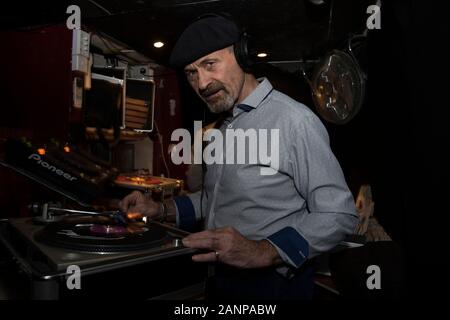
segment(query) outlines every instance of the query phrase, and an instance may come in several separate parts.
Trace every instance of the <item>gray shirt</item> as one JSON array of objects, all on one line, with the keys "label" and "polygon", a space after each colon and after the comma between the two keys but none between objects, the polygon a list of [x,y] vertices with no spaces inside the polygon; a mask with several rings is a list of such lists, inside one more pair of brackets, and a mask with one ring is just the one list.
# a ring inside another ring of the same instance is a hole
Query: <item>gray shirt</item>
[{"label": "gray shirt", "polygon": [[[294,267],[298,267],[307,259],[332,249],[347,235],[352,233],[358,221],[353,197],[347,186],[343,173],[337,160],[330,149],[328,135],[324,126],[315,114],[304,105],[275,90],[267,79],[263,79],[256,89],[242,102],[245,110],[237,106],[233,110],[233,116],[227,119],[220,129],[225,135],[225,129],[269,129],[279,129],[279,160],[272,175],[261,175],[261,168],[269,166],[258,159],[257,163],[249,163],[249,155],[255,150],[247,143],[245,164],[208,164],[205,175],[202,211],[200,208],[201,191],[188,195],[192,206],[191,210],[176,199],[178,214],[177,220],[182,222],[187,215],[195,215],[198,220],[202,212],[206,220],[206,228],[211,229],[232,226],[247,238],[254,240],[267,239],[274,245],[284,261]],[[272,135],[268,134],[268,141]]]}]

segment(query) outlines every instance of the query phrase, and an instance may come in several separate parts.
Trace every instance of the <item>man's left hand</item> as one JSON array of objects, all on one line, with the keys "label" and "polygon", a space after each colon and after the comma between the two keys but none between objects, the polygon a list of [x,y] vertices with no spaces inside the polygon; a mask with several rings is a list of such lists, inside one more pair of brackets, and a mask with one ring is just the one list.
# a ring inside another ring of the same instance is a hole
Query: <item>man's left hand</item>
[{"label": "man's left hand", "polygon": [[227,227],[213,230],[208,230],[191,234],[183,239],[183,244],[187,247],[209,250],[212,252],[197,254],[192,257],[193,261],[200,262],[220,262],[240,268],[257,268],[270,266],[280,263],[281,259],[276,249],[271,243],[266,240],[255,241],[247,239],[235,229],[231,227]]}]

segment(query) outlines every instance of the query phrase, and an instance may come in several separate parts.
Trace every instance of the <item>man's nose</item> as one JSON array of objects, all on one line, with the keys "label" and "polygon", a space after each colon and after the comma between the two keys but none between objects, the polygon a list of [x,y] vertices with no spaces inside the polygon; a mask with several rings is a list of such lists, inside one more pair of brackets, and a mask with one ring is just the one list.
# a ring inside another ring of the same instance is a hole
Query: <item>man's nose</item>
[{"label": "man's nose", "polygon": [[203,90],[206,89],[211,82],[211,78],[208,74],[208,73],[202,70],[199,70],[198,73],[198,84],[199,90]]}]

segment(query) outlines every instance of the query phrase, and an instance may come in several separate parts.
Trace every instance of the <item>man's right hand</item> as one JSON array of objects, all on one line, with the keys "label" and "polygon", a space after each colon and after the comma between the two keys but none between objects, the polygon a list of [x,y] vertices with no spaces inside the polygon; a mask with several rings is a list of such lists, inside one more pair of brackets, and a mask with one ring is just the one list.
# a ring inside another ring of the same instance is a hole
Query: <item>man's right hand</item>
[{"label": "man's right hand", "polygon": [[137,191],[133,191],[132,193],[127,196],[121,201],[119,202],[119,206],[120,210],[129,214],[141,214],[148,217],[152,218],[156,218],[163,213],[162,212],[161,204],[145,197],[141,192]]}]

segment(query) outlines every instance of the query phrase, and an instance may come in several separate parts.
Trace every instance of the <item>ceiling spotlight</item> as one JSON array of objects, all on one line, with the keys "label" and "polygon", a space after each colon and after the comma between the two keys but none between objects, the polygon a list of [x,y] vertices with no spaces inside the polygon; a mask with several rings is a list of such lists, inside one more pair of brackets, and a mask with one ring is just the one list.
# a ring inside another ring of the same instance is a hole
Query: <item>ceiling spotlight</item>
[{"label": "ceiling spotlight", "polygon": [[269,54],[262,52],[260,53],[259,54],[258,52],[257,57],[262,58],[268,57],[266,56]]},{"label": "ceiling spotlight", "polygon": [[160,48],[164,46],[164,43],[159,41],[156,42],[152,45],[156,48]]},{"label": "ceiling spotlight", "polygon": [[322,0],[308,0],[315,5],[320,5],[324,4],[324,1]]}]

